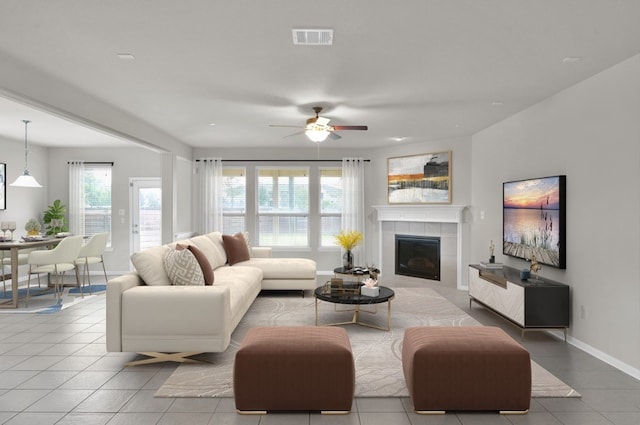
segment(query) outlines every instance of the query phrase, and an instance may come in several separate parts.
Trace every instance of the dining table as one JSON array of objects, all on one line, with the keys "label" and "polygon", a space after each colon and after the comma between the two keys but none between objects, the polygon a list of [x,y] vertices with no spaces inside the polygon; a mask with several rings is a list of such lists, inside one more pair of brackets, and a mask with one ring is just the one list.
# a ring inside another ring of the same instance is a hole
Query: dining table
[{"label": "dining table", "polygon": [[[20,250],[45,247],[51,247],[57,245],[64,238],[58,237],[44,237],[40,238],[33,238],[22,240],[0,241],[0,250],[6,251],[10,251],[11,259],[11,289],[12,297],[9,299],[0,301],[0,308],[5,309],[18,307],[18,288],[19,266],[13,266],[18,264],[18,255]],[[1,273],[5,273],[3,269]]]}]

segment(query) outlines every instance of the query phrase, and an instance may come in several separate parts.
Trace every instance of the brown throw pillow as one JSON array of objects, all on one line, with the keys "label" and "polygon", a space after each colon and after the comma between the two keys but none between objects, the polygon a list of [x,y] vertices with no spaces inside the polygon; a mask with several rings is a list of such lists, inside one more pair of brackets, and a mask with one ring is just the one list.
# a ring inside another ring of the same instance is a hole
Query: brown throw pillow
[{"label": "brown throw pillow", "polygon": [[205,285],[213,285],[214,279],[214,274],[210,264],[204,253],[200,249],[193,245],[184,244],[178,243],[175,248],[177,250],[183,250],[187,249],[191,252],[197,261],[199,265],[203,275]]},{"label": "brown throw pillow", "polygon": [[222,235],[224,247],[229,265],[233,265],[240,262],[244,261],[248,261],[250,257],[248,246],[242,233],[237,233],[234,235]]},{"label": "brown throw pillow", "polygon": [[[186,247],[195,257],[202,270],[205,282],[205,285],[213,285],[214,281],[214,273],[212,268],[205,254],[199,248],[194,245],[186,245]],[[178,244],[175,249],[184,249],[185,245]]]}]

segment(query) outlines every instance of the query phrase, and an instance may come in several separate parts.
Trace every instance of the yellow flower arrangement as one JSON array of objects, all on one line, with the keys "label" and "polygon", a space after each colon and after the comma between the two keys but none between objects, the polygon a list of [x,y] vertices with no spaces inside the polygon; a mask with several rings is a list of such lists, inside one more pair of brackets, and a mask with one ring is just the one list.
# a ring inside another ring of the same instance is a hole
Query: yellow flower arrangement
[{"label": "yellow flower arrangement", "polygon": [[350,251],[356,246],[363,240],[363,234],[360,232],[355,230],[353,231],[346,231],[342,230],[339,234],[334,236],[336,243],[344,249]]}]

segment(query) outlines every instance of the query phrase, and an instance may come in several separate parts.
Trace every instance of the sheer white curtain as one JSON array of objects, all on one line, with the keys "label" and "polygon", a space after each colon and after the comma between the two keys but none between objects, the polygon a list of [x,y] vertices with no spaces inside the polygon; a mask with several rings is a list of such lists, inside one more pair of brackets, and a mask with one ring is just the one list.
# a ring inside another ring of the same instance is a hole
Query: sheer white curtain
[{"label": "sheer white curtain", "polygon": [[222,158],[207,158],[196,161],[196,167],[198,186],[198,206],[197,211],[198,217],[197,222],[199,234],[203,234],[215,231],[223,232],[223,189]]},{"label": "sheer white curtain", "polygon": [[84,179],[84,171],[85,167],[83,161],[69,161],[69,207],[68,211],[69,215],[69,221],[68,226],[71,233],[75,235],[83,235],[85,230],[85,212],[84,208],[85,202]]},{"label": "sheer white curtain", "polygon": [[[342,165],[343,206],[341,228],[345,231],[359,231],[364,235],[365,231],[364,190],[364,164],[365,160],[362,158],[343,158]],[[354,265],[364,265],[365,255],[364,245],[361,245],[353,251],[354,257]]]}]

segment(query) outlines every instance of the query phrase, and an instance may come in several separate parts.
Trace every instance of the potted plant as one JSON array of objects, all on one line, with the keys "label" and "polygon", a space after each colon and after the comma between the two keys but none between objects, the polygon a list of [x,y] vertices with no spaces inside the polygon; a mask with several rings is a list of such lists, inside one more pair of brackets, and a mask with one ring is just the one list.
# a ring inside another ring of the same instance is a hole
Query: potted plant
[{"label": "potted plant", "polygon": [[28,236],[34,236],[38,235],[41,229],[41,225],[39,221],[35,218],[31,218],[26,222],[25,227]]},{"label": "potted plant", "polygon": [[364,295],[372,297],[377,297],[379,294],[379,287],[377,284],[377,279],[368,278],[362,282],[365,284],[360,288],[361,294]]},{"label": "potted plant", "polygon": [[46,235],[55,235],[61,232],[67,232],[68,230],[65,224],[65,220],[66,206],[62,204],[60,200],[58,199],[44,211],[43,221],[45,225]]},{"label": "potted plant", "polygon": [[345,250],[345,254],[343,256],[343,266],[345,270],[349,270],[353,268],[353,255],[352,251],[363,239],[363,235],[361,232],[353,230],[355,231],[342,231],[337,235],[335,235],[336,243],[340,246]]}]

